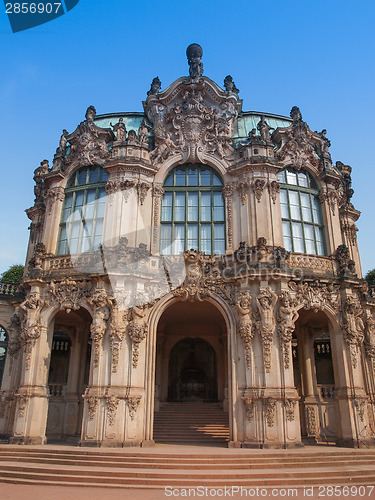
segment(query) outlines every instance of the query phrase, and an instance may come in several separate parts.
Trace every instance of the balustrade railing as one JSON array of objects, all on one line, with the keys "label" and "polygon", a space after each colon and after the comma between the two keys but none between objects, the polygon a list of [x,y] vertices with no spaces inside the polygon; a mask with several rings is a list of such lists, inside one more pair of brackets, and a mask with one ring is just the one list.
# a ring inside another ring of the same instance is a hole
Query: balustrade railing
[{"label": "balustrade railing", "polygon": [[66,385],[64,384],[59,384],[51,383],[53,384],[48,384],[49,386],[50,396],[53,397],[61,397],[65,395]]},{"label": "balustrade railing", "polygon": [[19,290],[19,285],[14,283],[10,283],[0,282],[0,296],[3,295],[14,296]]},{"label": "balustrade railing", "polygon": [[320,394],[321,398],[326,401],[329,400],[333,400],[335,395],[335,387],[331,385],[319,385],[318,387]]}]

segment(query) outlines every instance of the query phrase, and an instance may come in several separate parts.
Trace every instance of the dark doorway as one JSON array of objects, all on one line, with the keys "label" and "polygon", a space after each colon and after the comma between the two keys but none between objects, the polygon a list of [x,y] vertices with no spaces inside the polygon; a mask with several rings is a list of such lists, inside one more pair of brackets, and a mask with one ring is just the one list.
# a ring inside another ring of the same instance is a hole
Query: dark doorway
[{"label": "dark doorway", "polygon": [[217,401],[217,374],[216,355],[212,346],[205,340],[198,338],[185,338],[176,343],[170,353],[168,371],[168,401]]}]

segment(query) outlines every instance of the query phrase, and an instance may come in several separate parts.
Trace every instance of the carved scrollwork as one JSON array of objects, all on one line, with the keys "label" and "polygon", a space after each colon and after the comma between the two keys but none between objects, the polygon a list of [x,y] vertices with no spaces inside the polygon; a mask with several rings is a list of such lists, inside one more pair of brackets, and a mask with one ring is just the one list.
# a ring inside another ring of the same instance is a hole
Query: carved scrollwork
[{"label": "carved scrollwork", "polygon": [[264,415],[264,417],[268,426],[269,427],[273,427],[275,422],[276,412],[276,408],[277,400],[274,399],[270,397],[263,399]]},{"label": "carved scrollwork", "polygon": [[69,277],[59,282],[53,280],[49,283],[48,290],[51,297],[59,306],[60,310],[64,310],[69,313],[73,310],[78,310],[81,306],[81,302],[89,296],[92,286],[89,281],[76,281]]},{"label": "carved scrollwork", "polygon": [[280,184],[278,181],[274,180],[268,182],[268,187],[271,199],[272,199],[273,204],[275,204],[277,199],[277,196],[280,191]]},{"label": "carved scrollwork", "polygon": [[367,398],[362,398],[358,397],[353,400],[353,404],[355,408],[359,418],[361,422],[364,422],[365,409],[366,409],[367,402]]},{"label": "carved scrollwork", "polygon": [[88,410],[88,417],[91,422],[95,417],[99,401],[99,398],[95,396],[90,396],[92,397],[87,398]]},{"label": "carved scrollwork", "polygon": [[239,183],[238,181],[236,188],[240,195],[240,197],[242,205],[246,205],[247,201],[247,197],[249,185],[247,181],[240,181]]},{"label": "carved scrollwork", "polygon": [[251,184],[253,189],[258,203],[260,203],[262,196],[263,192],[266,182],[264,179],[254,179]]},{"label": "carved scrollwork", "polygon": [[316,407],[313,405],[306,405],[305,407],[306,423],[306,427],[307,435],[310,437],[315,437],[319,436],[319,429],[316,411]]},{"label": "carved scrollwork", "polygon": [[26,394],[16,394],[15,396],[17,400],[18,406],[18,414],[19,418],[23,418],[25,416],[25,412],[29,401],[30,401],[30,396]]},{"label": "carved scrollwork", "polygon": [[132,421],[134,420],[136,413],[141,401],[142,397],[140,396],[129,396],[127,399],[127,401],[129,409],[129,415]]},{"label": "carved scrollwork", "polygon": [[328,306],[337,311],[339,307],[338,294],[338,287],[331,284],[325,285],[316,280],[310,282],[306,281],[300,282],[290,281],[288,284],[289,287],[295,294],[296,299],[299,304],[303,304],[304,309],[308,310],[311,309],[317,312],[324,309],[324,307]]},{"label": "carved scrollwork", "polygon": [[254,420],[255,404],[254,400],[250,397],[242,397],[242,400],[245,407],[246,411],[247,418],[250,423]]},{"label": "carved scrollwork", "polygon": [[296,401],[292,399],[285,399],[284,404],[285,408],[285,412],[287,421],[291,422],[295,420],[295,411]]},{"label": "carved scrollwork", "polygon": [[119,398],[118,397],[113,395],[109,396],[107,395],[105,398],[107,410],[107,414],[108,420],[110,426],[113,426],[115,421],[117,410],[119,402]]},{"label": "carved scrollwork", "polygon": [[342,323],[345,333],[345,339],[348,346],[353,367],[356,368],[358,363],[357,357],[364,340],[364,335],[365,327],[363,319],[362,320],[363,310],[358,299],[355,297],[349,296],[343,301],[342,308]]}]

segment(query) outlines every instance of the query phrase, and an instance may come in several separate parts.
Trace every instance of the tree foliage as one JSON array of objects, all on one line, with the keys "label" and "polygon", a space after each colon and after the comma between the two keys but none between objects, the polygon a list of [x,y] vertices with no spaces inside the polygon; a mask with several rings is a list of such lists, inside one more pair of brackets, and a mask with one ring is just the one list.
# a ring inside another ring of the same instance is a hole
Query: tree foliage
[{"label": "tree foliage", "polygon": [[11,266],[9,266],[11,267],[0,276],[0,281],[7,283],[16,283],[20,282],[23,276],[24,270],[24,266],[20,264],[16,264]]},{"label": "tree foliage", "polygon": [[375,286],[375,268],[369,271],[368,271],[365,277],[366,280],[370,286]]}]

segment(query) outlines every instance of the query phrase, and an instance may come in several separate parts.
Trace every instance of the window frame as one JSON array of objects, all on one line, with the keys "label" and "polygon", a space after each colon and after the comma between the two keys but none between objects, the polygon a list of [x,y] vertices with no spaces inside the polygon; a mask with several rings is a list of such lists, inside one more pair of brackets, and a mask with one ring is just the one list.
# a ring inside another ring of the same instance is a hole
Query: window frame
[{"label": "window frame", "polygon": [[[57,243],[56,250],[56,255],[77,255],[81,253],[89,253],[95,251],[94,243],[94,239],[99,236],[95,232],[98,221],[104,221],[104,216],[98,217],[99,200],[106,197],[105,186],[108,178],[108,174],[103,168],[98,165],[87,166],[82,167],[73,172],[69,178],[64,192],[65,196],[62,206]],[[72,230],[75,223],[79,223],[79,229],[77,245],[77,251],[73,253],[70,251]],[[80,205],[80,218],[76,220],[68,220],[76,210],[76,203],[77,195],[83,193],[82,205]],[[95,192],[94,204],[92,217],[86,219],[87,208],[91,202],[87,203],[88,195],[93,192]],[[91,232],[89,235],[89,248],[84,250],[82,248],[83,241],[85,237],[85,228],[88,222],[92,223]],[[90,182],[90,172],[98,168],[97,180],[94,182]],[[70,214],[65,218],[66,203],[71,194]],[[86,170],[86,176],[85,183],[79,184],[79,176]],[[66,229],[66,234],[64,240],[61,239],[63,229]],[[61,246],[64,241],[65,248],[63,252]],[[104,210],[106,204],[104,201]],[[102,238],[103,230],[100,236]]]},{"label": "window frame", "polygon": [[[164,193],[161,205],[160,222],[161,229],[159,246],[161,255],[177,255],[175,248],[175,242],[176,226],[184,226],[184,243],[183,252],[193,248],[189,243],[188,230],[189,226],[197,225],[197,251],[205,251],[202,247],[202,227],[210,227],[210,253],[205,253],[213,255],[221,255],[221,253],[215,253],[215,225],[222,225],[223,237],[218,240],[223,242],[224,255],[226,251],[226,221],[225,204],[222,192],[223,188],[223,182],[220,175],[211,167],[205,164],[187,164],[174,167],[166,176],[163,187]],[[180,220],[176,220],[176,205],[175,201],[177,193],[184,193],[184,217]],[[189,219],[189,193],[197,193],[198,197],[197,205],[192,205],[198,209],[196,219]],[[204,205],[210,208],[210,217],[206,221],[202,215],[202,194],[210,193],[210,205]],[[171,253],[166,253],[163,249],[162,242],[168,240],[162,238],[163,227],[169,226],[171,228],[170,245],[165,247],[164,250],[171,247]],[[167,220],[163,220],[164,201],[167,193],[172,193],[171,205],[169,205],[171,212],[171,217]],[[193,169],[197,169],[197,183],[193,185],[189,185],[189,171]],[[177,185],[177,172],[182,170],[183,168],[185,172],[185,185]],[[202,184],[202,170],[208,170],[210,175],[210,182],[206,185]],[[223,218],[219,220],[215,221],[215,207],[219,206],[222,210]],[[215,205],[215,194],[220,192],[221,200],[220,205]],[[166,184],[172,176],[172,181],[170,185]]]},{"label": "window frame", "polygon": [[[285,239],[290,237],[291,245],[291,252],[298,253],[303,253],[308,255],[327,256],[327,246],[322,206],[319,198],[320,190],[313,176],[307,170],[296,170],[290,167],[286,167],[278,174],[284,174],[285,182],[279,178],[280,188],[280,204],[283,238],[285,247]],[[296,250],[295,248],[297,237],[293,233],[293,224],[301,224],[303,251]],[[292,217],[291,206],[295,206],[291,201],[290,192],[297,193],[298,199],[298,207],[300,214],[300,219]],[[296,173],[297,184],[288,183],[287,172]],[[306,175],[308,182],[308,186],[299,185],[299,179],[298,174],[302,174]],[[305,207],[302,203],[301,193],[309,195],[309,207]],[[303,212],[303,208],[309,208],[311,221],[304,220]],[[306,226],[312,227],[313,236],[313,240],[306,237]],[[315,252],[313,253],[307,251],[307,241],[313,241]],[[318,202],[318,218],[320,221],[316,222],[314,212],[314,207],[317,200]],[[284,217],[282,211],[282,205],[286,205],[289,217]],[[284,230],[284,223],[288,223],[289,227],[289,235],[285,235]],[[284,190],[286,194],[286,204],[282,203],[281,194]],[[318,240],[316,234],[316,227],[322,236],[322,241]],[[319,249],[319,244],[321,244],[322,250]]]}]

